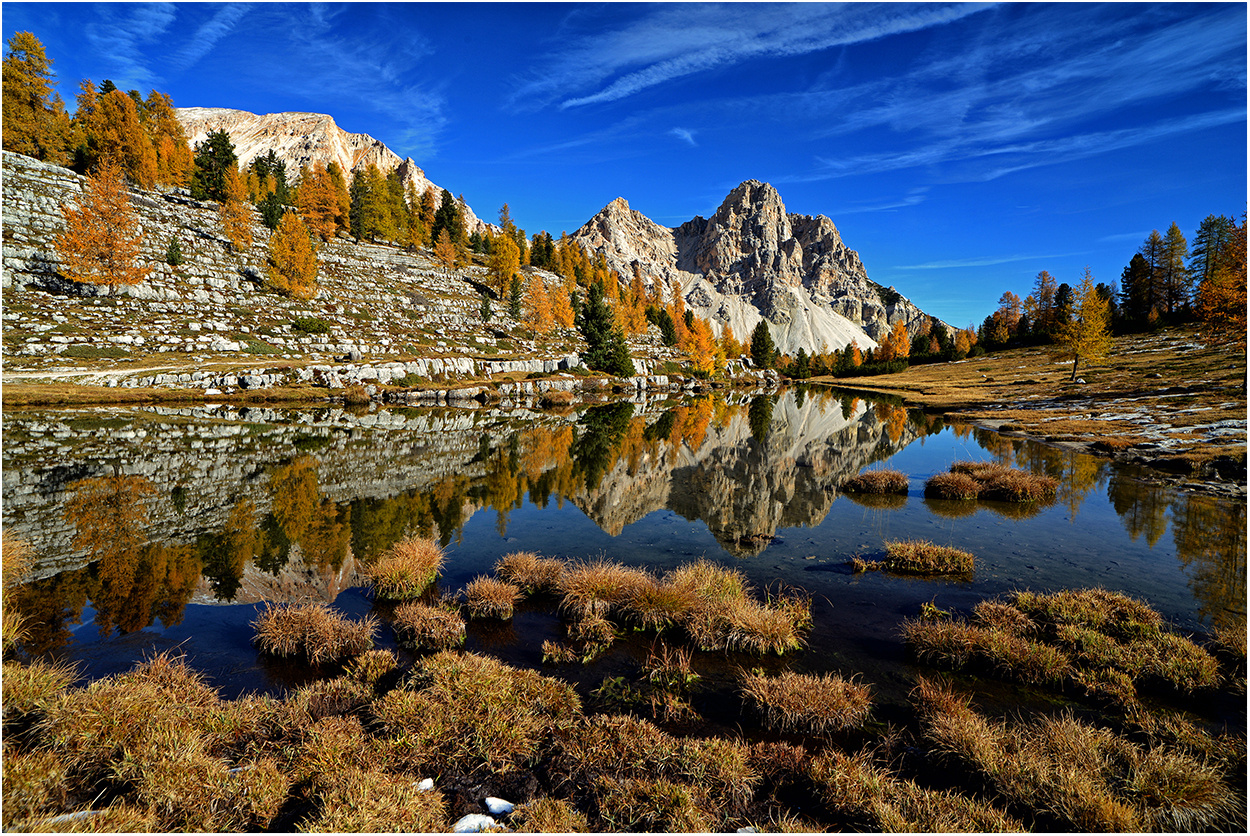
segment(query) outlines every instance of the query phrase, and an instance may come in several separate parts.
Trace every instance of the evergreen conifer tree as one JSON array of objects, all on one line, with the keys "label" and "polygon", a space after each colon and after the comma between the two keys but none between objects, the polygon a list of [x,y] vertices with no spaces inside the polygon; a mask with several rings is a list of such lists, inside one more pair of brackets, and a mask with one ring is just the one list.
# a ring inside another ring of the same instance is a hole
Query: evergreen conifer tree
[{"label": "evergreen conifer tree", "polygon": [[623,332],[616,323],[612,309],[605,300],[602,284],[596,282],[590,286],[587,300],[582,307],[578,321],[578,328],[587,344],[587,350],[582,362],[590,369],[604,371],[617,376],[630,376],[636,372]]},{"label": "evergreen conifer tree", "polygon": [[763,369],[771,368],[776,354],[776,349],[766,320],[762,319],[752,332],[751,345],[751,357],[757,367]]}]

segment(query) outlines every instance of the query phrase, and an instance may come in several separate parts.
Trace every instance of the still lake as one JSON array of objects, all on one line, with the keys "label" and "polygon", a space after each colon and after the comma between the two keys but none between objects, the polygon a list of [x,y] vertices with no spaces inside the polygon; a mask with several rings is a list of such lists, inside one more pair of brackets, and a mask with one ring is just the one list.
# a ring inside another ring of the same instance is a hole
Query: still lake
[{"label": "still lake", "polygon": [[[614,402],[558,412],[525,408],[305,410],[226,406],[73,409],[4,413],[3,536],[23,538],[32,550],[30,578],[5,596],[28,620],[27,653],[74,662],[85,680],[120,672],[156,652],[176,647],[225,696],[282,690],[327,673],[261,656],[251,644],[251,622],[267,602],[325,600],[354,618],[379,617],[378,646],[397,650],[385,609],[369,596],[362,568],[406,533],[437,538],[448,550],[440,591],[454,594],[506,553],[527,550],[571,560],[604,557],[660,572],[701,557],[742,570],[759,594],[797,586],[812,596],[813,625],[805,650],[784,659],[698,653],[694,661],[717,693],[743,667],[854,674],[874,685],[879,703],[902,702],[918,671],[899,638],[899,626],[927,601],[965,614],[980,600],[1021,588],[1039,591],[1100,586],[1146,600],[1177,628],[1194,633],[1246,621],[1246,503],[1174,491],[1132,468],[1047,445],[943,421],[902,407],[811,386],[767,395],[722,394]],[[630,637],[589,666],[542,667],[542,641],[564,637],[553,602],[524,603],[511,623],[471,621],[467,648],[570,679],[586,692],[608,676],[635,673],[650,640]],[[1043,506],[924,499],[924,481],[959,460],[995,460],[1060,479],[1057,499]],[[925,539],[971,551],[978,561],[972,579],[926,579],[850,571],[851,556],[879,557],[892,539]],[[841,493],[840,484],[863,469],[901,469],[911,480],[907,497],[866,499]],[[83,487],[105,476],[127,490],[93,500]]]}]

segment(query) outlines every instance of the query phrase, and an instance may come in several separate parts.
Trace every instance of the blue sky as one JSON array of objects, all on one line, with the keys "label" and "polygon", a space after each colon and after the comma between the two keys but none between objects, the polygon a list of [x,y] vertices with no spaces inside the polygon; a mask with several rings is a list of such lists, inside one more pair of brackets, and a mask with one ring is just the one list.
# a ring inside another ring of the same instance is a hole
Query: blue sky
[{"label": "blue sky", "polygon": [[52,57],[61,95],[71,107],[81,78],[170,93],[176,106],[230,107],[255,112],[329,112],[343,129],[375,135],[402,156],[412,156],[434,181],[464,196],[481,217],[493,220],[503,202],[526,230],[573,231],[617,195],[662,225],[713,213],[728,191],[748,177],[773,183],[791,212],[829,215],[876,281],[893,286],[928,311],[958,325],[983,319],[1005,289],[1025,296],[1040,269],[1074,285],[1088,264],[1099,281],[1114,281],[1151,229],[1177,224],[1189,238],[1207,213],[1240,216],[1246,209],[1247,6],[1241,3],[853,4],[425,4],[54,4],[5,2],[2,9],[4,37],[32,30]]}]

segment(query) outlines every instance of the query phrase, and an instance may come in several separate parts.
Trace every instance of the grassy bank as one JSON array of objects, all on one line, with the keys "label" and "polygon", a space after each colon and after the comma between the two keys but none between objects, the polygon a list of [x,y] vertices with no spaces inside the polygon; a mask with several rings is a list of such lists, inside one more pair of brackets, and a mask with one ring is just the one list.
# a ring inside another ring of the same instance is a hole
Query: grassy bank
[{"label": "grassy bank", "polygon": [[[1077,371],[1084,383],[1070,382],[1071,364],[1056,361],[1045,347],[1012,349],[958,362],[915,366],[900,373],[845,381],[820,377],[817,382],[902,398],[906,404],[945,414],[948,419],[980,423],[1046,440],[1078,444],[1092,452],[1165,463],[1169,469],[1185,473],[1224,456],[1239,463],[1243,475],[1246,450],[1246,356],[1241,351],[1200,347],[1193,328],[1170,328],[1151,334],[1119,336],[1106,362]],[[1242,433],[1226,433],[1217,427],[1241,421]]]}]

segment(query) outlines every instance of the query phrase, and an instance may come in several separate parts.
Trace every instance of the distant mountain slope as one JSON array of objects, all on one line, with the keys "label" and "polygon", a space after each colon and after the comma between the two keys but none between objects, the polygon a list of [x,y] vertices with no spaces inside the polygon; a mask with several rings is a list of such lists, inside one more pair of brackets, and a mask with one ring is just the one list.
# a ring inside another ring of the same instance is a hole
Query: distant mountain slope
[{"label": "distant mountain slope", "polygon": [[[411,182],[419,195],[432,186],[438,193],[444,188],[431,182],[411,158],[402,159],[379,140],[367,134],[350,133],[340,128],[331,116],[324,114],[293,112],[258,115],[235,109],[191,107],[175,109],[193,147],[212,131],[225,130],[230,136],[242,167],[272,149],[286,163],[288,175],[293,179],[302,166],[320,162],[328,165],[332,160],[350,174],[376,164],[383,173],[398,169],[406,184]],[[469,209],[465,218],[468,232],[483,232],[487,226]]]},{"label": "distant mountain slope", "polygon": [[861,348],[873,347],[901,319],[914,335],[929,316],[891,288],[884,288],[871,281],[857,253],[845,246],[834,224],[826,217],[788,214],[777,191],[770,184],[748,179],[732,191],[709,220],[698,216],[676,228],[662,227],[631,208],[622,197],[611,202],[572,236],[591,251],[603,252],[609,265],[628,281],[637,262],[647,283],[680,281],[687,306],[710,321],[718,332],[728,323],[739,339],[747,338],[761,319],[768,319],[775,343],[786,353],[840,349],[855,340]]}]

